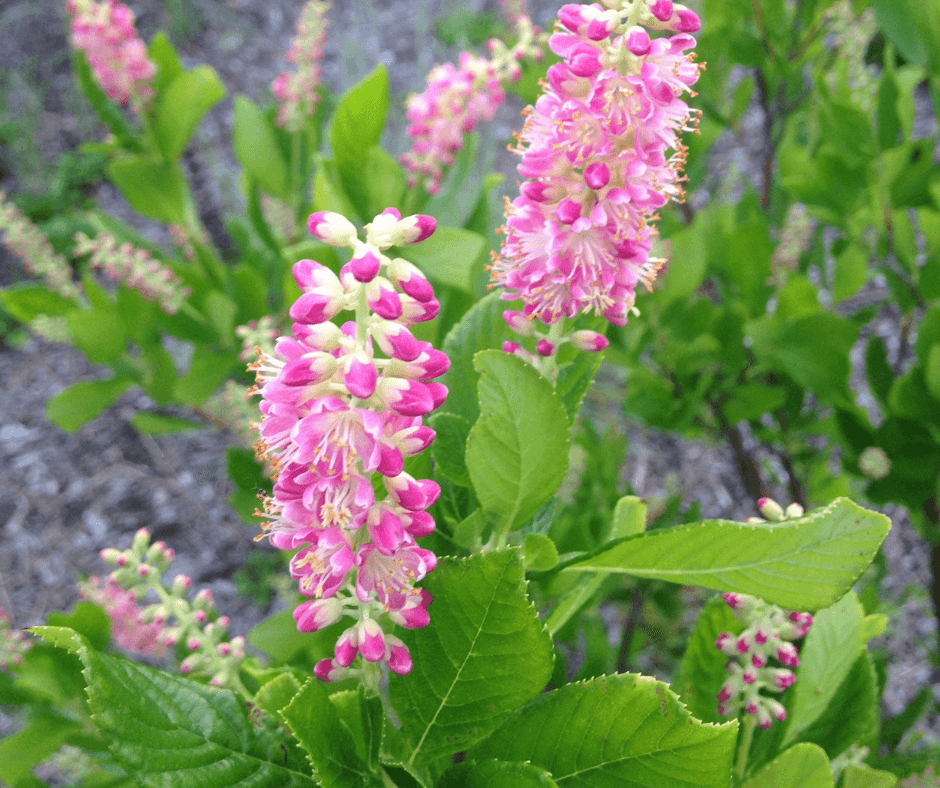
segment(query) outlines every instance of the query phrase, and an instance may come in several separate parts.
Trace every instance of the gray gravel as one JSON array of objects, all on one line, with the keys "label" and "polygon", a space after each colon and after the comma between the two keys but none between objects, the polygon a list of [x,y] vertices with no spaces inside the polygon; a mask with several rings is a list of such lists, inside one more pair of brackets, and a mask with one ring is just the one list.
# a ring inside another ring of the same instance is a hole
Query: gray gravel
[{"label": "gray gravel", "polygon": [[[39,623],[50,609],[68,608],[76,599],[75,575],[105,570],[96,553],[102,546],[126,545],[135,529],[146,524],[177,551],[176,568],[211,588],[221,610],[231,616],[235,632],[245,632],[265,614],[236,596],[231,574],[255,546],[252,532],[229,509],[223,450],[235,440],[217,431],[154,439],[137,435],[128,422],[134,410],[148,405],[145,397],[130,392],[103,416],[69,436],[53,427],[43,418],[46,400],[73,382],[107,376],[74,350],[35,339],[21,350],[0,349],[0,544],[0,603],[21,627]],[[197,12],[208,21],[202,31],[180,46],[186,64],[211,63],[228,89],[229,97],[202,124],[188,161],[197,178],[200,203],[211,212],[224,213],[238,210],[237,168],[228,146],[231,100],[238,92],[261,100],[280,71],[302,0],[192,0]],[[323,72],[326,82],[339,92],[351,86],[381,60],[389,68],[394,96],[385,146],[396,154],[405,150],[403,98],[421,88],[430,65],[456,56],[429,36],[433,23],[461,5],[477,10],[496,8],[495,0],[387,0],[334,0]],[[55,0],[0,0],[0,73],[20,87],[8,93],[8,115],[36,117],[35,135],[16,143],[16,158],[39,154],[49,160],[80,142],[95,125],[75,93],[67,63],[63,4]],[[885,711],[894,715],[931,677],[926,655],[935,625],[922,590],[928,578],[924,546],[907,525],[903,512],[891,512],[895,526],[885,546],[891,572],[884,585],[888,604],[896,607],[883,644],[891,653]],[[701,500],[705,517],[744,517],[751,514],[730,453],[722,447],[686,442],[631,424],[624,472],[639,495],[664,495],[666,478],[677,473],[687,500]],[[483,148],[498,152],[480,168],[501,168],[514,183],[513,158],[500,149],[518,123],[519,104],[509,101],[487,130]],[[131,2],[145,39],[170,22],[159,0]],[[101,206],[161,240],[160,228],[135,219],[115,192],[102,189]],[[755,154],[746,136],[725,138],[726,156],[747,171]],[[528,0],[537,24],[547,25],[561,1]],[[0,188],[35,187],[41,161],[18,181],[0,172]],[[0,256],[0,284],[19,277],[8,257]],[[940,726],[934,716],[932,732],[940,735]]]}]

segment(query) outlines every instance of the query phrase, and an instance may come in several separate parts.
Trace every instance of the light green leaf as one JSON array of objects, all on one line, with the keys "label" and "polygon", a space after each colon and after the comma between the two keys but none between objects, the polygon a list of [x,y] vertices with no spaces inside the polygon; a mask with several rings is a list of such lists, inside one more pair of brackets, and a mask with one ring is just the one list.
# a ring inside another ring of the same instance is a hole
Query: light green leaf
[{"label": "light green leaf", "polygon": [[233,123],[232,142],[237,157],[250,177],[272,196],[286,200],[290,195],[290,189],[287,165],[278,146],[273,127],[264,112],[246,97],[240,95],[235,97]]},{"label": "light green leaf", "polygon": [[208,687],[164,671],[91,650],[81,638],[68,630],[41,626],[34,630],[38,635],[76,652],[85,666],[89,709],[96,727],[109,743],[113,757],[139,785],[155,788],[221,788],[243,783],[263,788],[316,788],[304,759],[291,738],[268,721],[250,718],[246,702],[229,690]]},{"label": "light green leaf", "polygon": [[723,411],[728,421],[733,424],[743,421],[755,420],[768,413],[772,413],[786,402],[786,392],[782,387],[772,386],[756,382],[749,382],[734,386],[731,392],[731,397],[723,406]]},{"label": "light green leaf", "polygon": [[371,220],[368,195],[362,173],[362,167],[369,148],[379,145],[389,106],[389,79],[385,67],[380,64],[373,71],[341,97],[333,118],[330,131],[330,144],[343,188],[364,220]]},{"label": "light green leaf", "polygon": [[317,679],[311,677],[289,705],[281,710],[280,714],[307,754],[314,769],[316,778],[324,788],[381,788],[382,780],[372,773],[359,757],[350,731],[342,725],[336,709],[330,700],[324,685]]},{"label": "light green leaf", "polygon": [[26,284],[14,286],[0,291],[0,302],[7,311],[20,322],[27,323],[40,315],[57,316],[63,316],[76,309],[76,303],[53,292],[45,285]]},{"label": "light green leaf", "polygon": [[110,363],[124,354],[127,340],[123,328],[123,323],[114,307],[103,310],[89,310],[81,309],[70,312],[66,317],[69,333],[75,346],[79,349],[94,363]]},{"label": "light green leaf", "polygon": [[614,510],[610,535],[611,539],[637,535],[644,532],[646,523],[647,504],[638,496],[623,496],[618,500]]},{"label": "light green leaf", "polygon": [[114,403],[134,382],[132,378],[122,376],[111,379],[77,383],[59,393],[49,401],[46,407],[46,418],[67,432],[75,432],[83,425],[96,417]]},{"label": "light green leaf", "polygon": [[206,423],[152,412],[138,411],[132,418],[132,424],[135,430],[142,434],[155,435],[171,434],[189,430],[204,429],[208,427]]},{"label": "light green leaf", "polygon": [[940,401],[940,343],[931,345],[927,355],[924,374],[927,388],[931,396],[936,400]]},{"label": "light green leaf", "polygon": [[898,783],[898,777],[890,772],[873,769],[866,765],[848,764],[844,770],[841,784],[842,788],[894,788]]},{"label": "light green leaf", "polygon": [[379,214],[388,207],[400,208],[406,187],[406,177],[401,167],[395,159],[387,153],[380,146],[374,145],[366,152],[363,169],[369,202],[369,215],[374,216]]},{"label": "light green leaf", "polygon": [[801,652],[798,679],[792,691],[793,695],[784,743],[792,741],[821,715],[864,648],[862,625],[864,612],[858,598],[852,593],[848,593],[835,604],[821,611],[816,615]]},{"label": "light green leaf", "polygon": [[285,671],[263,684],[255,695],[254,703],[262,708],[270,715],[274,716],[288,705],[291,701],[301,690],[301,684],[293,674]]},{"label": "light green leaf", "polygon": [[665,684],[641,675],[621,674],[568,685],[540,696],[469,753],[469,758],[494,758],[512,761],[524,761],[548,771],[560,788],[598,788],[619,785],[635,788],[726,788],[729,784],[737,724],[711,725],[694,719]]},{"label": "light green leaf", "polygon": [[530,764],[495,760],[484,760],[480,761],[466,761],[449,769],[436,784],[436,788],[555,788],[557,784],[548,772]]},{"label": "light green leaf", "polygon": [[156,132],[161,151],[166,159],[171,161],[181,157],[198,123],[208,110],[225,97],[226,91],[212,67],[201,65],[175,77],[160,95],[160,103],[157,111]]},{"label": "light green leaf", "polygon": [[541,572],[550,570],[558,564],[559,558],[557,549],[553,541],[547,536],[536,533],[527,533],[523,545],[524,563],[527,571]]},{"label": "light green leaf", "polygon": [[46,711],[33,716],[25,727],[0,741],[0,781],[11,786],[26,785],[23,781],[32,776],[34,767],[53,754],[68,740],[69,736],[82,731],[82,724],[54,712]]},{"label": "light green leaf", "polygon": [[794,738],[800,741],[810,742],[822,746],[830,758],[835,758],[849,748],[853,743],[864,744],[870,743],[877,734],[880,713],[878,684],[874,665],[870,656],[866,651],[862,651],[820,715]]},{"label": "light green leaf", "polygon": [[869,564],[890,527],[890,521],[883,515],[863,509],[847,499],[841,498],[800,518],[780,523],[737,523],[721,520],[709,520],[661,532],[646,533],[615,545],[588,559],[566,567],[564,571],[615,572],[726,591],[736,591],[760,596],[767,601],[789,609],[813,611],[831,604],[845,593]]},{"label": "light green leaf", "polygon": [[178,380],[173,394],[178,401],[192,405],[201,405],[234,370],[242,365],[234,352],[226,353],[215,352],[204,344],[196,347],[191,361],[189,371]]},{"label": "light green leaf", "polygon": [[828,760],[822,749],[815,745],[801,742],[785,751],[756,775],[742,784],[739,788],[833,788],[833,780]]},{"label": "light green leaf", "polygon": [[523,565],[517,549],[479,554],[466,559],[444,559],[423,583],[434,599],[430,625],[424,628],[399,633],[411,652],[415,668],[407,676],[392,678],[389,688],[392,704],[402,721],[402,732],[408,745],[406,763],[419,767],[429,763],[436,757],[463,750],[482,739],[544,688],[551,676],[554,655],[551,640],[526,596]]},{"label": "light green leaf", "polygon": [[565,409],[548,381],[519,357],[490,349],[476,355],[474,365],[480,376],[478,390],[481,414],[469,435],[466,457],[467,467],[477,496],[485,513],[496,513],[503,528],[511,530],[525,524],[553,495],[563,480],[567,467],[569,444],[569,424]]},{"label": "light green leaf", "polygon": [[701,284],[705,276],[707,260],[702,239],[701,225],[706,219],[700,218],[706,214],[698,214],[692,226],[671,235],[669,241],[673,246],[667,270],[663,279],[662,296],[666,303],[691,297]]},{"label": "light green leaf", "polygon": [[744,628],[721,597],[713,597],[700,612],[675,679],[672,685],[691,713],[697,718],[707,722],[723,722],[717,711],[717,695],[727,676],[725,668],[728,658],[714,646],[720,633],[727,632],[737,636]]},{"label": "light green leaf", "polygon": [[432,236],[420,243],[398,248],[398,254],[416,265],[431,279],[439,283],[455,287],[471,295],[475,294],[481,269],[476,264],[488,251],[488,244],[483,236],[465,229],[454,227],[438,227]]},{"label": "light green leaf", "polygon": [[169,224],[185,225],[185,213],[186,183],[178,164],[165,162],[142,155],[122,157],[111,162],[107,169],[108,177],[122,193],[132,208],[142,215]]}]

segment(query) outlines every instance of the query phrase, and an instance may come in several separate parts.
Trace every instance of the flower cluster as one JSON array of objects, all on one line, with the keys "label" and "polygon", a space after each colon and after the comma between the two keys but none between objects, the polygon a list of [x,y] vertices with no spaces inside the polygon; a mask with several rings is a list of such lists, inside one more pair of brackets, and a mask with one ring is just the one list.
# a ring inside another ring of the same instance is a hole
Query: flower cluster
[{"label": "flower cluster", "polygon": [[[150,533],[145,527],[136,532],[130,549],[122,551],[110,548],[101,551],[101,558],[107,563],[118,568],[103,582],[94,578],[82,588],[83,596],[104,608],[112,622],[114,637],[123,647],[143,653],[160,654],[164,648],[184,644],[188,654],[180,665],[181,672],[206,674],[213,685],[241,689],[239,670],[245,658],[244,638],[238,636],[227,641],[228,617],[216,615],[211,593],[207,588],[199,591],[191,602],[186,598],[193,582],[186,575],[177,575],[167,590],[160,577],[170,569],[175,553],[162,542],[150,543]],[[142,608],[136,605],[151,592],[158,601]]]},{"label": "flower cluster", "polygon": [[22,664],[23,655],[31,648],[32,644],[21,630],[11,629],[11,617],[0,606],[0,669],[6,669]]},{"label": "flower cluster", "polygon": [[509,25],[515,28],[520,22],[523,17],[527,17],[526,0],[497,0],[502,7],[504,17]]},{"label": "flower cluster", "polygon": [[329,3],[322,0],[308,0],[297,23],[297,33],[286,56],[287,61],[297,65],[296,71],[285,71],[272,82],[272,90],[280,105],[277,120],[277,124],[293,132],[301,130],[307,119],[313,115],[319,98],[317,92],[320,83],[321,71],[318,63],[322,60],[328,22],[325,17],[330,7]]},{"label": "flower cluster", "polygon": [[[765,729],[771,726],[773,719],[780,721],[786,719],[786,712],[781,702],[760,693],[762,689],[779,693],[794,683],[796,676],[789,668],[799,666],[798,651],[791,641],[805,637],[813,621],[811,613],[787,612],[758,598],[742,594],[726,593],[723,598],[746,628],[736,637],[729,633],[720,633],[715,645],[717,649],[731,658],[727,664],[728,677],[718,695],[718,712],[723,716],[737,716],[742,709],[748,714],[755,715],[758,724]],[[775,668],[767,665],[771,657],[785,667]]]},{"label": "flower cluster", "polygon": [[36,225],[23,215],[13,203],[8,201],[5,193],[0,190],[0,233],[5,234],[5,243],[9,248],[23,263],[30,274],[43,277],[51,290],[66,298],[78,297],[79,291],[71,279],[72,271],[67,259],[55,253],[48,239]]},{"label": "flower cluster", "polygon": [[[680,132],[694,130],[697,119],[682,97],[698,79],[701,67],[693,62],[694,31],[701,25],[695,13],[669,0],[604,0],[604,5],[563,5],[548,46],[565,60],[548,68],[546,89],[534,107],[529,108],[517,151],[522,157],[518,170],[526,179],[517,198],[506,207],[505,242],[491,268],[492,282],[505,290],[504,299],[523,299],[525,316],[549,325],[591,310],[617,325],[623,325],[633,307],[638,282],[651,286],[665,260],[651,258],[656,211],[671,200],[683,200],[682,172],[686,151],[679,138]],[[674,36],[651,38],[647,29],[671,31]]]},{"label": "flower cluster", "polygon": [[[270,462],[276,478],[272,497],[264,500],[265,532],[277,548],[296,551],[289,568],[306,600],[293,612],[299,630],[313,632],[349,616],[355,623],[339,636],[334,657],[317,664],[315,674],[327,681],[355,675],[371,686],[377,684],[380,664],[401,675],[411,670],[411,656],[402,641],[385,631],[391,623],[414,629],[428,624],[430,594],[414,587],[436,564],[436,557],[414,541],[434,530],[435,523],[427,511],[441,491],[432,480],[417,480],[403,470],[404,459],[424,451],[435,435],[421,420],[447,397],[446,387],[432,381],[448,370],[447,356],[413,336],[408,326],[431,319],[440,311],[430,283],[413,264],[383,254],[390,247],[421,242],[436,229],[430,216],[402,217],[390,207],[365,227],[366,241],[359,240],[355,227],[338,213],[320,212],[309,216],[308,229],[328,245],[352,248],[352,259],[336,274],[313,260],[300,260],[292,270],[303,295],[290,308],[294,336],[279,338],[274,355],[265,353],[253,366],[262,398],[258,455]],[[379,473],[387,497],[378,501],[371,478]],[[341,326],[330,321],[347,310],[355,317]],[[351,667],[358,654],[363,658],[361,667]]]},{"label": "flower cluster", "polygon": [[475,129],[479,122],[491,120],[506,97],[502,87],[505,81],[518,79],[522,72],[518,62],[528,57],[541,61],[543,57],[541,33],[526,16],[519,16],[516,23],[517,43],[510,48],[496,38],[488,42],[490,56],[486,57],[468,52],[461,52],[457,66],[451,63],[435,66],[427,76],[427,88],[423,93],[410,95],[405,105],[409,122],[407,132],[412,141],[412,149],[399,159],[411,174],[408,184],[412,187],[420,182],[431,194],[439,192],[444,169],[453,163],[455,154],[463,147],[464,136]]},{"label": "flower cluster", "polygon": [[129,8],[116,0],[67,0],[66,9],[71,21],[72,44],[84,53],[96,79],[109,98],[123,105],[131,104],[137,111],[155,94],[150,84],[156,73],[155,64],[148,58],[145,45],[137,36],[134,26],[134,14]]},{"label": "flower cluster", "polygon": [[90,265],[94,270],[102,269],[113,280],[138,291],[146,299],[156,301],[166,314],[175,314],[191,291],[182,282],[171,269],[154,260],[148,251],[136,248],[126,242],[121,244],[109,233],[101,233],[93,240],[83,233],[77,233],[75,237],[77,255],[91,254]]}]

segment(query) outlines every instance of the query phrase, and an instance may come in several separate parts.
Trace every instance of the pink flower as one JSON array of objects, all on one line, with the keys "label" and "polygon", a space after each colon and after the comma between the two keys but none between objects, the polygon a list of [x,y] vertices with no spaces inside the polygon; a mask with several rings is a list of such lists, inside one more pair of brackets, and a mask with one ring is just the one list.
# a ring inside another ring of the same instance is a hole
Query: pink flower
[{"label": "pink flower", "polygon": [[[657,209],[670,200],[683,199],[681,168],[686,154],[678,135],[693,125],[692,113],[681,97],[697,79],[700,69],[685,52],[695,41],[686,33],[651,40],[643,28],[624,26],[617,14],[595,5],[564,5],[549,45],[565,61],[549,68],[546,92],[530,110],[521,138],[519,173],[530,180],[521,187],[520,194],[507,208],[504,245],[492,268],[492,278],[508,299],[522,298],[525,315],[549,325],[590,310],[621,326],[633,307],[638,282],[650,286],[663,262],[650,257]],[[641,22],[656,29],[685,30],[692,20],[678,5],[655,6],[666,22],[647,10],[640,14]],[[600,343],[583,341],[588,349],[600,349]]]},{"label": "pink flower", "polygon": [[130,651],[146,655],[162,656],[167,649],[163,638],[164,630],[163,622],[155,619],[145,623],[137,606],[134,591],[123,589],[117,581],[111,578],[105,580],[97,575],[92,575],[86,582],[80,585],[80,593],[83,598],[100,606],[107,614],[111,621],[112,637],[121,647]]},{"label": "pink flower", "polygon": [[156,73],[156,65],[147,57],[145,45],[136,36],[133,11],[116,0],[67,0],[66,9],[71,21],[72,45],[84,52],[95,78],[111,100],[123,105],[131,104],[138,111],[154,94],[150,84]]},{"label": "pink flower", "polygon": [[[435,434],[420,418],[441,404],[447,389],[433,380],[448,370],[448,357],[414,336],[408,326],[433,317],[437,303],[427,279],[410,263],[384,255],[389,246],[420,242],[434,231],[436,223],[430,216],[404,216],[389,207],[366,226],[364,242],[347,219],[330,211],[310,215],[309,231],[329,244],[352,247],[352,258],[337,275],[313,260],[300,260],[292,270],[302,294],[292,307],[293,336],[278,339],[273,354],[264,353],[250,368],[256,371],[256,391],[262,395],[259,454],[269,461],[276,477],[272,496],[264,501],[265,533],[277,548],[298,551],[291,560],[291,573],[304,595],[315,598],[295,609],[295,620],[300,631],[316,631],[349,615],[355,621],[337,640],[333,659],[320,662],[313,672],[324,681],[374,673],[380,663],[400,674],[411,669],[411,658],[403,644],[385,630],[394,626],[416,627],[427,625],[429,596],[415,587],[437,563],[434,554],[417,546],[415,540],[434,531],[434,519],[426,512],[441,492],[431,480],[418,480],[403,472],[404,460],[428,448]],[[386,498],[377,499],[374,473],[385,481]],[[355,318],[337,327],[331,320],[352,311]]]}]

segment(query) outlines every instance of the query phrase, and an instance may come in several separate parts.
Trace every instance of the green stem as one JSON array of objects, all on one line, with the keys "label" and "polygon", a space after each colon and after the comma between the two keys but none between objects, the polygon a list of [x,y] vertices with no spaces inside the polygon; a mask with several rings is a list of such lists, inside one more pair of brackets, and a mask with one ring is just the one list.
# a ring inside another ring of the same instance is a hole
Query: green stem
[{"label": "green stem", "polygon": [[756,715],[746,714],[744,722],[744,728],[741,738],[736,758],[735,773],[739,780],[743,779],[745,774],[749,749],[751,744],[756,724]]}]

